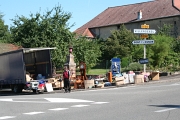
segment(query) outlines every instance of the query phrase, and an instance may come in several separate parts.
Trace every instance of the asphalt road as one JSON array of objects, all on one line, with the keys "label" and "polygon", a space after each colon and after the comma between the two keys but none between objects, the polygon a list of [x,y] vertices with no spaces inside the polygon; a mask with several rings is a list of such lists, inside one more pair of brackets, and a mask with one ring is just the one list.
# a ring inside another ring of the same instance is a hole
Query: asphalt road
[{"label": "asphalt road", "polygon": [[26,93],[17,95],[11,94],[5,94],[0,96],[0,120],[6,119],[7,120],[179,120],[180,106],[180,81],[173,81],[169,82],[157,82],[153,84],[144,84],[136,85],[114,88],[93,90],[77,91],[70,93],[65,93],[59,92],[47,94],[32,94]]}]

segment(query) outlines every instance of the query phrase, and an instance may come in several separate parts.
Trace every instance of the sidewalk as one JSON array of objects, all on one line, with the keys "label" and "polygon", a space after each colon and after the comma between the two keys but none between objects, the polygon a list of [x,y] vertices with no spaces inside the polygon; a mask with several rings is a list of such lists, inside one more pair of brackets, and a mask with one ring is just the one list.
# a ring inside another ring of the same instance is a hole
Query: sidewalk
[{"label": "sidewalk", "polygon": [[[137,84],[127,84],[120,86],[117,87],[121,87],[129,86],[140,85],[153,84],[160,83],[171,82],[178,81],[176,82],[180,81],[180,74],[176,74],[178,75],[164,76],[160,77],[160,79],[158,80],[151,80],[148,82],[141,83]],[[102,88],[98,88],[84,89],[72,89],[72,92],[81,91],[91,90],[106,89],[115,88],[118,86],[106,86]],[[55,93],[64,93],[64,90],[60,89],[62,90],[57,89],[59,90],[54,90]]]},{"label": "sidewalk", "polygon": [[[158,83],[169,82],[180,81],[180,74],[175,74],[177,75],[163,76],[159,78],[161,79],[157,80],[152,80],[147,83],[152,83],[152,84],[154,83]],[[144,82],[146,83],[148,82]]]}]

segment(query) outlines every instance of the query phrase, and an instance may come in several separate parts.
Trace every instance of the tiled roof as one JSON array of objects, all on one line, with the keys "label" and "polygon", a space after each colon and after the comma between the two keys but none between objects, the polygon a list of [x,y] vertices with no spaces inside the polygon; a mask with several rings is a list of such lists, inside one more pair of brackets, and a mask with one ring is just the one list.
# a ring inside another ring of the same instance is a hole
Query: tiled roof
[{"label": "tiled roof", "polygon": [[139,20],[145,20],[154,19],[172,16],[180,15],[180,0],[153,0],[155,1],[144,2],[135,4],[131,4],[122,6],[110,7],[101,13],[84,25],[76,30],[74,32],[80,35],[83,35],[84,31],[88,28],[93,28],[107,26],[125,23],[136,21],[138,21],[137,18],[137,14],[141,9],[142,13],[142,18]]},{"label": "tiled roof", "polygon": [[93,34],[92,34],[88,28],[86,28],[82,35],[83,36],[85,36],[89,38],[94,38]]},{"label": "tiled roof", "polygon": [[17,46],[12,44],[0,43],[0,54],[3,53],[16,50],[22,47]]}]

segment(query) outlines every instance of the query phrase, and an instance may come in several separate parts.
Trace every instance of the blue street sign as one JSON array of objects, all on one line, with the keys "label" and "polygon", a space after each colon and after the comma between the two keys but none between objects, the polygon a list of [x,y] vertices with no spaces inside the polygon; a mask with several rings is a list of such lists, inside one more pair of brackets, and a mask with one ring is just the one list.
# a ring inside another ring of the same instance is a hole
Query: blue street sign
[{"label": "blue street sign", "polygon": [[144,59],[145,58],[141,58],[140,60],[139,58],[139,63],[142,64],[146,64],[150,61],[146,58]]}]

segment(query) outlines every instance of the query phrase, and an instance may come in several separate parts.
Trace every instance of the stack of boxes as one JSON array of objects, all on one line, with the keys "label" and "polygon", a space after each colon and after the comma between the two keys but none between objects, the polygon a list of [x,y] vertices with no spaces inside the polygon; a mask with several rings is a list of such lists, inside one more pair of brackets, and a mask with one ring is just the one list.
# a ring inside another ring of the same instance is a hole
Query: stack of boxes
[{"label": "stack of boxes", "polygon": [[52,83],[52,87],[55,88],[60,88],[64,87],[63,81],[60,82],[59,79],[55,78],[49,78],[48,81],[48,83]]}]

